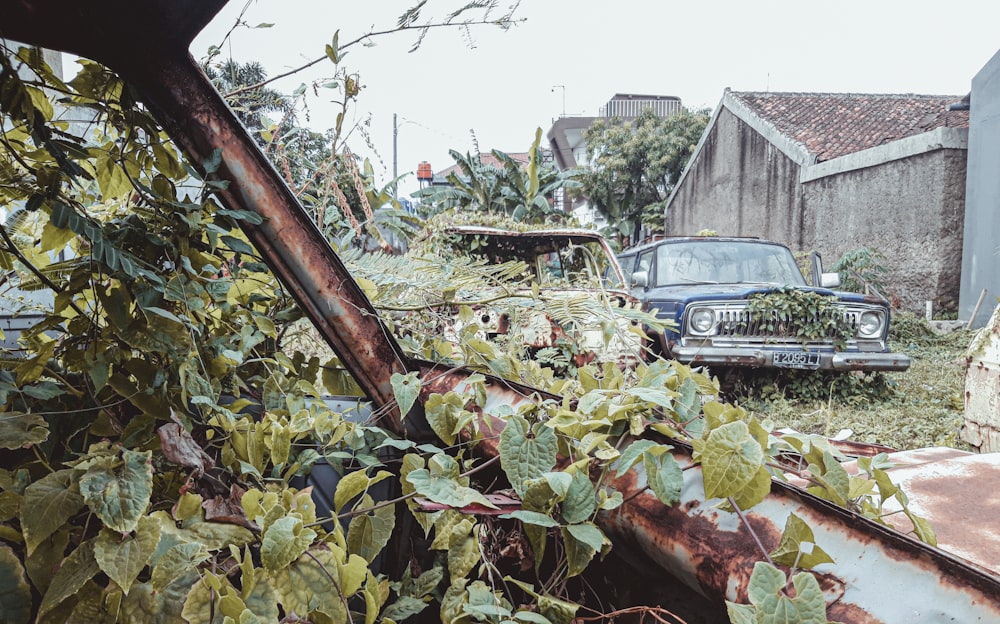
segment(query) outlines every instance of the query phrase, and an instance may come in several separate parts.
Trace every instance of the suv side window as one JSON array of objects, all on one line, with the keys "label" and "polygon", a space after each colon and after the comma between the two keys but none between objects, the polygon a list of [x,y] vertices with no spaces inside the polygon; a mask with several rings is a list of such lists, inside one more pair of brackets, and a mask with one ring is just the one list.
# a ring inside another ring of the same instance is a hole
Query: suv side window
[{"label": "suv side window", "polygon": [[637,271],[646,271],[649,276],[648,283],[654,283],[651,273],[655,248],[652,248],[641,253],[638,257],[637,265],[635,269]]},{"label": "suv side window", "polygon": [[626,287],[631,286],[631,279],[635,257],[636,256],[630,254],[628,255],[623,255],[618,258],[620,267],[624,276]]}]

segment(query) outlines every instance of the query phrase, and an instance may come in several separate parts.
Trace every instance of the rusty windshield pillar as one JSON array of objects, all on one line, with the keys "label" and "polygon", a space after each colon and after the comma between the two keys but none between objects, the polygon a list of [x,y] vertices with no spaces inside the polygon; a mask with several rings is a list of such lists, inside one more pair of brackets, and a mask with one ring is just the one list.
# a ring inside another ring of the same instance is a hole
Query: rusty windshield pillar
[{"label": "rusty windshield pillar", "polygon": [[191,40],[226,3],[220,0],[110,0],[97,3],[82,3],[65,0],[16,0],[3,3],[0,36],[52,49],[68,51],[100,61],[119,72],[137,91],[173,140],[199,169],[218,151],[222,161],[215,175],[230,184],[216,194],[226,208],[252,211],[263,218],[259,225],[241,221],[242,229],[279,280],[323,336],[379,411],[389,415],[388,427],[398,433],[403,431],[390,382],[393,373],[407,373],[411,368],[407,358],[379,318],[373,306],[276,171],[188,52]]}]

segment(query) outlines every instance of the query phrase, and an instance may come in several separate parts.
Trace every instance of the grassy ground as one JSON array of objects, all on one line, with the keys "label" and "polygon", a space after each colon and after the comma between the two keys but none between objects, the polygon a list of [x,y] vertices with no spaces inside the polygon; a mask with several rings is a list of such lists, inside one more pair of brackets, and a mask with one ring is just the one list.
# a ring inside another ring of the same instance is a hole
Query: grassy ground
[{"label": "grassy ground", "polygon": [[833,436],[843,429],[852,429],[851,440],[881,444],[898,449],[909,449],[938,445],[970,450],[958,434],[963,421],[965,353],[974,332],[962,330],[947,334],[935,334],[926,322],[912,315],[900,314],[895,317],[891,348],[895,351],[908,354],[913,362],[909,371],[898,373],[887,373],[875,382],[858,380],[849,391],[839,392],[836,385],[828,387],[823,400],[794,398],[794,388],[773,385],[759,397],[738,399],[738,403],[755,413],[758,418],[770,421],[777,428],[788,427],[804,432]]}]

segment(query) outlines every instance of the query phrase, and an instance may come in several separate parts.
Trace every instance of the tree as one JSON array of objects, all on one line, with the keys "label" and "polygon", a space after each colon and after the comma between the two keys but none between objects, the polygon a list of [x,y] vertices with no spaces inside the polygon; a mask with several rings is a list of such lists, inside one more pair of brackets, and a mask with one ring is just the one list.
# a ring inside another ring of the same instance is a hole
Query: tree
[{"label": "tree", "polygon": [[427,188],[418,194],[426,213],[433,214],[449,209],[469,210],[506,216],[516,221],[541,223],[562,212],[552,206],[558,194],[580,188],[579,170],[561,171],[546,161],[540,146],[542,131],[538,128],[529,151],[529,162],[525,165],[499,149],[491,152],[501,167],[485,163],[479,155],[463,154],[451,149],[450,154],[459,168],[447,176],[448,186]]},{"label": "tree", "polygon": [[606,220],[614,236],[623,241],[636,241],[642,225],[654,230],[662,230],[665,203],[706,127],[709,117],[708,110],[693,111],[686,109],[666,117],[659,116],[651,109],[645,109],[633,120],[618,118],[598,121],[585,131],[584,136],[591,157],[589,166],[582,179],[582,193]]}]

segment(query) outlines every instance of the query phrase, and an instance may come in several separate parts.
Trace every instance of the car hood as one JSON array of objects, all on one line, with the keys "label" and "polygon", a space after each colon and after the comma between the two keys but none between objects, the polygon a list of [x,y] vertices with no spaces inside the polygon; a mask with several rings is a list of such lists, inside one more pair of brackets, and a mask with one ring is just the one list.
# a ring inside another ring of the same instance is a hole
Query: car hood
[{"label": "car hood", "polygon": [[[646,291],[643,299],[652,300],[692,301],[710,299],[716,300],[723,299],[741,300],[749,298],[753,294],[764,293],[781,289],[780,285],[761,283],[695,283],[679,285],[655,287]],[[806,286],[794,286],[795,289],[814,292],[825,295],[835,296],[841,300],[850,302],[861,303],[884,304],[881,299],[856,293],[846,292]]]}]

